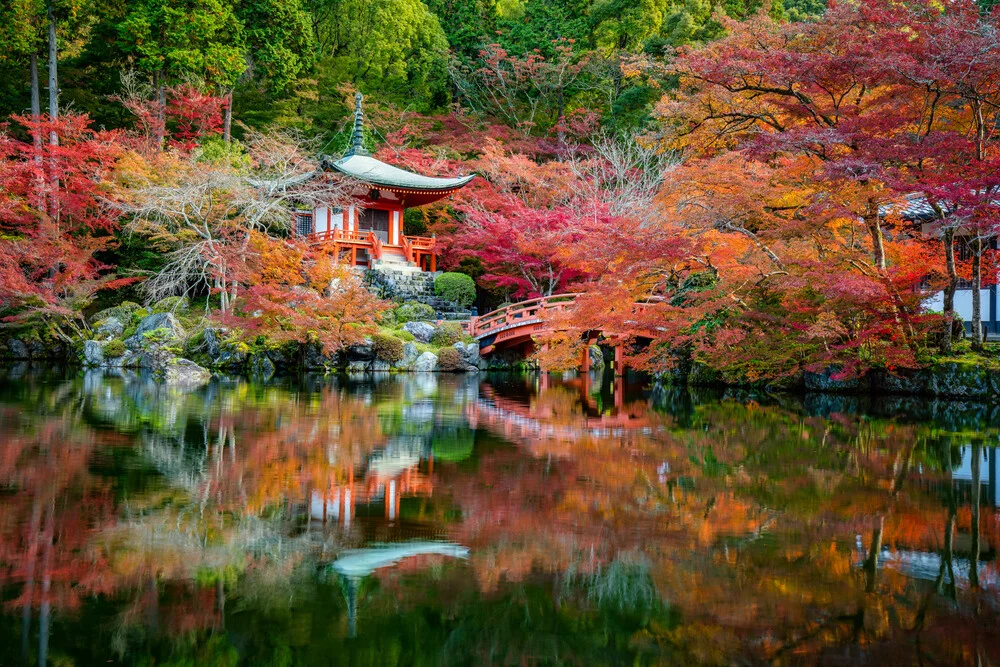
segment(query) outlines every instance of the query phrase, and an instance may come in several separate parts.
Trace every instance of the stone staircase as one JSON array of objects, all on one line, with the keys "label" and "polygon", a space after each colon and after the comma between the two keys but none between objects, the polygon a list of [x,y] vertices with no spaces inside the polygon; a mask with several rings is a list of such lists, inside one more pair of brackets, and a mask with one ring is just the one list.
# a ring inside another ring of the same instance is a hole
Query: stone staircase
[{"label": "stone staircase", "polygon": [[434,280],[441,272],[425,272],[407,263],[381,262],[368,271],[365,278],[368,285],[382,297],[401,303],[413,301],[428,305],[435,309],[440,320],[468,320],[471,316],[471,312],[463,309],[453,302],[442,299],[434,293]]}]

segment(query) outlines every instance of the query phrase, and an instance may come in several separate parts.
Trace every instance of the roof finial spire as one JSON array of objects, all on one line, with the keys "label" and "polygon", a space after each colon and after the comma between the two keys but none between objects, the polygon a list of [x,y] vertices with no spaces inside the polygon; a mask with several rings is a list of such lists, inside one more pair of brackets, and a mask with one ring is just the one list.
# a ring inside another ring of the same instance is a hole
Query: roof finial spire
[{"label": "roof finial spire", "polygon": [[354,155],[367,156],[371,154],[363,147],[363,117],[362,104],[363,96],[361,92],[357,92],[355,96],[355,101],[354,124],[351,144],[345,156],[346,158]]}]

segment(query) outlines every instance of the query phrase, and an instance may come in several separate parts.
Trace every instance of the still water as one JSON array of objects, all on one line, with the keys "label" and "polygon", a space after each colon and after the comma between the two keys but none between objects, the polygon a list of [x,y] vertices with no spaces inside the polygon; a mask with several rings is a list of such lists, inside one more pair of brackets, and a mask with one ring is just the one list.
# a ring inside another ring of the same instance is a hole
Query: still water
[{"label": "still water", "polygon": [[0,380],[0,663],[225,665],[744,664],[996,664],[1000,659],[997,410],[974,404],[813,396],[802,399],[661,390],[634,380],[616,384],[605,378],[409,376],[374,378],[307,378],[260,385],[234,381],[185,392],[133,378],[46,374],[16,369]]}]

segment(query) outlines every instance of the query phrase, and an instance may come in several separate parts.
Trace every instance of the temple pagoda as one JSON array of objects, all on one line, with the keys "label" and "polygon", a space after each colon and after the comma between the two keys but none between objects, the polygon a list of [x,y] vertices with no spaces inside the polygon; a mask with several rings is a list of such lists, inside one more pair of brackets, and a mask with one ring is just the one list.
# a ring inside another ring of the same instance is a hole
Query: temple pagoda
[{"label": "temple pagoda", "polygon": [[324,159],[321,164],[322,171],[340,173],[359,185],[352,191],[353,201],[349,206],[317,206],[311,211],[296,212],[296,232],[300,235],[307,235],[319,242],[333,243],[340,251],[350,254],[350,264],[371,267],[380,263],[405,264],[432,271],[436,270],[435,238],[403,235],[403,216],[406,208],[418,207],[440,200],[466,185],[475,178],[475,174],[451,178],[431,177],[411,172],[385,163],[373,157],[363,146],[362,94],[357,92],[351,145],[342,158],[336,160]]}]

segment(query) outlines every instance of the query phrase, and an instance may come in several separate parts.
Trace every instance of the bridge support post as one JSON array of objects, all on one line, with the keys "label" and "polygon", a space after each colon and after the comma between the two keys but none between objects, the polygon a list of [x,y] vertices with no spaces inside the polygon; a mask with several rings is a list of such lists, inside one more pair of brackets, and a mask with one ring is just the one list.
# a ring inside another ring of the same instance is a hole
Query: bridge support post
[{"label": "bridge support post", "polygon": [[589,350],[589,340],[585,342],[585,344],[582,353],[581,365],[580,366],[581,373],[585,374],[589,374],[591,367],[591,362]]},{"label": "bridge support post", "polygon": [[614,365],[613,370],[615,375],[622,376],[624,375],[624,345],[621,343],[616,343],[614,350]]}]

